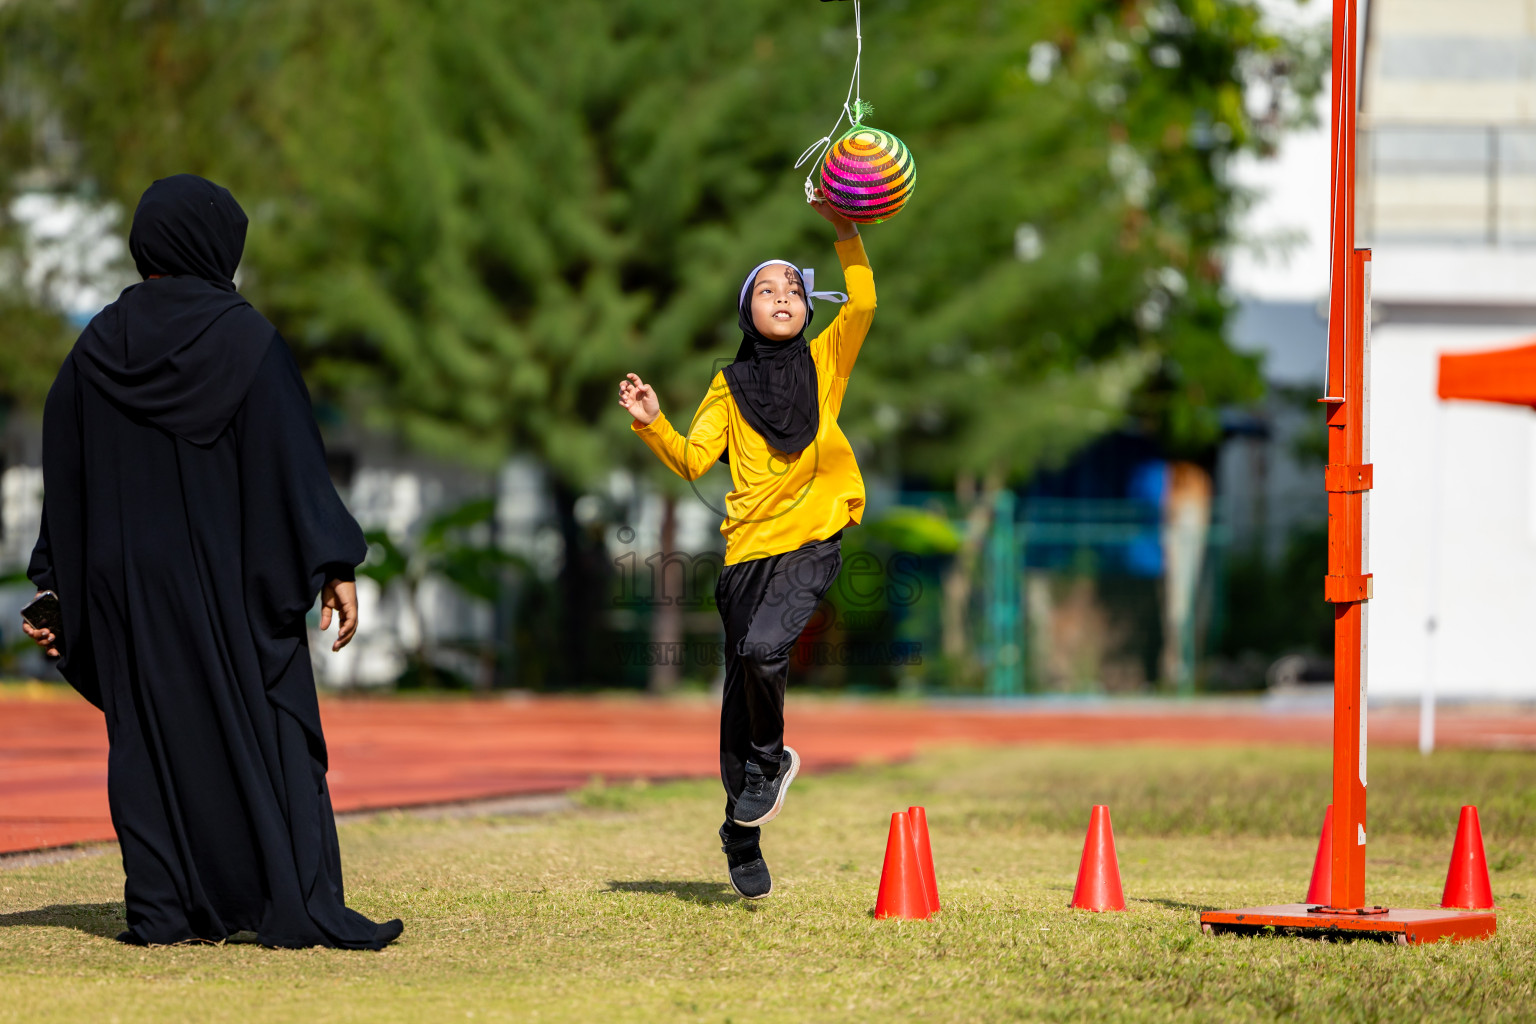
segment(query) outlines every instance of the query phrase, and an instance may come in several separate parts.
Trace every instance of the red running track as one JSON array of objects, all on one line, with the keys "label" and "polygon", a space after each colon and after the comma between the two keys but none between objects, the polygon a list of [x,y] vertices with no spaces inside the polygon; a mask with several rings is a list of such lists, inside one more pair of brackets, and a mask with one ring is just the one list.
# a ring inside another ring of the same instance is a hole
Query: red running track
[{"label": "red running track", "polygon": [[[379,809],[571,790],[599,774],[608,779],[714,777],[717,772],[717,707],[705,699],[528,698],[474,700],[334,699],[321,702],[331,761],[329,779],[337,811]],[[791,697],[787,731],[809,771],[900,759],[933,745],[1038,743],[1291,744],[1326,746],[1332,737],[1327,713],[1280,713],[1255,704],[1135,704],[1078,708],[843,701]],[[68,695],[39,699],[0,698],[0,854],[115,838],[106,803],[106,739],[100,713],[78,698]],[[1436,730],[1441,746],[1536,749],[1536,715],[1447,712]],[[1386,710],[1371,715],[1371,743],[1404,746],[1416,744],[1417,720],[1413,711]]]}]

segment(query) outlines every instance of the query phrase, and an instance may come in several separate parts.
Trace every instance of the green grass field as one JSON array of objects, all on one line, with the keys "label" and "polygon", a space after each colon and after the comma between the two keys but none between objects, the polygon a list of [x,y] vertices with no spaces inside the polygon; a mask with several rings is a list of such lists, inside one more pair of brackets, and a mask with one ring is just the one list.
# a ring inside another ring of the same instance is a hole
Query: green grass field
[{"label": "green grass field", "polygon": [[[1331,943],[1280,937],[1202,936],[1198,910],[1303,898],[1328,789],[1325,752],[1143,749],[1096,753],[1079,749],[938,750],[911,764],[799,779],[782,817],[765,829],[765,854],[775,873],[775,895],[755,905],[738,901],[726,883],[714,835],[721,804],[716,782],[588,787],[567,813],[439,820],[393,813],[342,826],[351,903],[373,917],[403,916],[405,936],[386,952],[271,951],[249,944],[151,949],[124,948],[110,938],[123,927],[120,868],[113,854],[0,871],[0,1019],[35,1021],[635,1021],[1322,1020],[1530,1020],[1536,1009],[1536,812],[1529,755],[1379,752],[1372,762],[1370,900],[1405,907],[1437,904],[1460,803],[1480,805],[1501,921],[1492,942],[1405,948],[1370,940]],[[874,921],[871,916],[890,811],[926,804],[945,911],[930,922]],[[1129,911],[1101,916],[1067,909],[1091,804],[1111,805]]]}]

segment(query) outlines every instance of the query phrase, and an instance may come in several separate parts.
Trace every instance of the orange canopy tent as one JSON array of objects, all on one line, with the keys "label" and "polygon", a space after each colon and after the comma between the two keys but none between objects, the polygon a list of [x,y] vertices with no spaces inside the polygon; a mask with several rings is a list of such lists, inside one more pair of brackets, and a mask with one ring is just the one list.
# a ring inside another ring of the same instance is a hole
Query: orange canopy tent
[{"label": "orange canopy tent", "polygon": [[[1437,393],[1441,400],[1467,400],[1536,407],[1536,343],[1498,350],[1439,355]],[[1427,599],[1425,664],[1426,678],[1420,708],[1420,751],[1427,754],[1434,749],[1436,637],[1437,632],[1441,512],[1438,497],[1431,502],[1430,542],[1427,549],[1429,560]],[[1441,488],[1444,460],[1444,431],[1439,406],[1435,420],[1433,487],[1437,496]]]},{"label": "orange canopy tent", "polygon": [[1441,355],[1439,363],[1438,394],[1441,399],[1475,400],[1536,407],[1536,343],[1518,347],[1492,351]]}]

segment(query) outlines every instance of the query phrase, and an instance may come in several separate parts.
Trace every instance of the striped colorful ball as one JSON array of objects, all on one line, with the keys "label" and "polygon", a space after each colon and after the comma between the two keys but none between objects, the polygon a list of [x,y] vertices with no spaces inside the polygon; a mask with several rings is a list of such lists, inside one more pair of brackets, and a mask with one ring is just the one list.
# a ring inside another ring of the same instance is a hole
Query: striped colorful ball
[{"label": "striped colorful ball", "polygon": [[909,149],[895,136],[882,130],[856,125],[827,150],[821,169],[822,190],[833,207],[850,220],[859,223],[878,223],[896,214],[909,199],[915,187],[916,175],[915,162]]}]

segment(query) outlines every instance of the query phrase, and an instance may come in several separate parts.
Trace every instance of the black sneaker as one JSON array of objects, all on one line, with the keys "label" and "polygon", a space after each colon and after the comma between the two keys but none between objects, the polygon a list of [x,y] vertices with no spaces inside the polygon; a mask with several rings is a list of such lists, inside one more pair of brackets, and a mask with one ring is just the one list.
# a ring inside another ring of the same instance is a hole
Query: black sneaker
[{"label": "black sneaker", "polygon": [[727,839],[726,829],[722,828],[720,833],[723,844],[721,849],[727,856],[730,883],[737,894],[746,899],[762,899],[770,894],[772,886],[769,870],[761,854],[759,836],[755,835],[734,840]]},{"label": "black sneaker", "polygon": [[798,772],[801,758],[793,748],[785,746],[778,774],[771,778],[764,775],[756,763],[749,760],[746,765],[744,791],[734,804],[732,814],[736,824],[749,827],[762,825],[776,817],[781,811],[786,792]]}]

